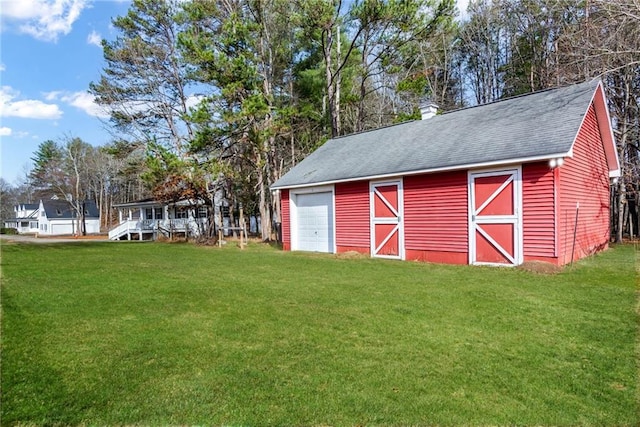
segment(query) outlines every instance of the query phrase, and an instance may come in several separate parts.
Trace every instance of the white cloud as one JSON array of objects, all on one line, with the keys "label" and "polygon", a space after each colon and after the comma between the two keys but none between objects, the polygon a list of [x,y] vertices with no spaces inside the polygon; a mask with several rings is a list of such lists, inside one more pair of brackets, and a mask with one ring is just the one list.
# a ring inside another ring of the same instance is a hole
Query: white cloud
[{"label": "white cloud", "polygon": [[49,101],[53,101],[58,100],[62,93],[61,91],[50,91],[52,92],[47,92],[43,93],[45,100]]},{"label": "white cloud", "polygon": [[84,111],[89,115],[101,118],[108,118],[109,114],[101,107],[94,102],[94,96],[87,92],[83,91],[81,92],[76,92],[62,98],[63,101],[67,102],[71,105]]},{"label": "white cloud", "polygon": [[101,118],[108,118],[109,114],[100,106],[94,102],[94,96],[85,91],[71,92],[54,91],[44,94],[47,100],[59,100],[84,111],[88,115]]},{"label": "white cloud", "polygon": [[38,100],[29,99],[27,100],[13,100],[19,96],[19,92],[12,89],[8,86],[3,86],[0,90],[0,116],[5,117],[14,117],[36,119],[51,119],[53,120],[61,118],[63,113],[56,104],[48,104]]},{"label": "white cloud", "polygon": [[88,35],[87,39],[87,43],[102,48],[102,37],[99,33],[94,30]]},{"label": "white cloud", "polygon": [[12,133],[12,129],[7,127],[0,127],[0,136],[10,136]]},{"label": "white cloud", "polygon": [[30,136],[30,133],[26,131],[15,131],[12,129],[8,128],[4,127],[6,128],[0,128],[0,136],[7,136],[2,134],[2,130],[5,129],[9,129],[9,133],[12,138],[15,139],[22,139],[26,138]]},{"label": "white cloud", "polygon": [[204,96],[200,95],[189,95],[186,101],[186,106],[189,110],[189,108],[197,107],[200,102],[204,99]]},{"label": "white cloud", "polygon": [[4,71],[6,70],[6,66],[2,63],[0,63],[0,71]]},{"label": "white cloud", "polygon": [[38,100],[24,100],[22,101],[18,101],[2,105],[1,115],[5,117],[15,117],[37,119],[59,119],[62,115],[62,111],[54,104],[46,104]]},{"label": "white cloud", "polygon": [[37,39],[52,42],[56,42],[59,36],[69,34],[71,31],[73,23],[78,19],[83,9],[89,5],[88,0],[3,0],[0,14],[5,17],[18,23],[20,31],[30,35]]}]

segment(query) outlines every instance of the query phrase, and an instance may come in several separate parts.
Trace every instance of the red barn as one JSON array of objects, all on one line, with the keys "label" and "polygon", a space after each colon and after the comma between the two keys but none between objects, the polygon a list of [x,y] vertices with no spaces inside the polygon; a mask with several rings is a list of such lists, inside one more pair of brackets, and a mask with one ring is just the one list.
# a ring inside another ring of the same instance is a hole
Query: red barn
[{"label": "red barn", "polygon": [[609,240],[610,180],[620,175],[620,170],[604,90],[599,80],[562,88],[547,90],[388,127],[329,140],[275,183],[271,188],[279,192],[282,204],[282,237],[284,249],[335,253],[357,251],[378,257],[462,264],[518,265],[525,261],[540,260],[562,265],[606,248]]}]

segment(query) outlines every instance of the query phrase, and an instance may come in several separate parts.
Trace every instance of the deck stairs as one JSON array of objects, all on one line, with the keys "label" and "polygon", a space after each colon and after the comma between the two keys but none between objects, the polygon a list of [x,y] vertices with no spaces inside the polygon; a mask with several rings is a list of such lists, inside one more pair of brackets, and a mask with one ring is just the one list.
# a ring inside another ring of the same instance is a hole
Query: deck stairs
[{"label": "deck stairs", "polygon": [[109,240],[154,240],[160,234],[169,236],[175,233],[184,233],[192,229],[189,219],[167,219],[163,220],[126,220],[122,222],[109,231]]}]

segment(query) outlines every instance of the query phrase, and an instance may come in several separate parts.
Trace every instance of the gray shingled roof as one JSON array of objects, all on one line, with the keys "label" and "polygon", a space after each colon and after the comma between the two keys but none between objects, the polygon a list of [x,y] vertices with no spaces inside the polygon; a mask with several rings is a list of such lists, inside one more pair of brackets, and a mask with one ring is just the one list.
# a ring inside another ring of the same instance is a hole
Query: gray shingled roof
[{"label": "gray shingled roof", "polygon": [[454,111],[425,120],[414,121],[333,139],[328,141],[272,185],[274,189],[440,170],[458,169],[480,165],[530,161],[568,155],[598,85],[598,80],[566,87],[538,92],[483,105]]},{"label": "gray shingled roof", "polygon": [[39,208],[39,204],[22,203],[17,205],[13,208],[19,208],[21,207],[26,210],[36,210]]},{"label": "gray shingled roof", "polygon": [[[43,200],[42,202],[46,215],[49,220],[56,219],[65,219],[76,218],[77,214],[69,202],[62,200]],[[99,214],[97,206],[94,201],[89,200],[85,202],[85,218],[99,218]]]}]

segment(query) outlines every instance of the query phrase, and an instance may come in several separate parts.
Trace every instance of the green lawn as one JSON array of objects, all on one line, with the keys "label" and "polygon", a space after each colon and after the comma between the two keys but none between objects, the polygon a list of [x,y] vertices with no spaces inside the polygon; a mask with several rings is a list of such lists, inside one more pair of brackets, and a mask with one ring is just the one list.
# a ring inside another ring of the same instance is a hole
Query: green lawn
[{"label": "green lawn", "polygon": [[265,245],[252,245],[243,251],[232,245],[221,249],[187,244],[124,243],[6,244],[2,246],[2,306],[1,425],[112,425],[116,424],[181,425],[625,425],[640,425],[638,373],[638,287],[634,246],[618,246],[554,275],[541,275],[517,269],[451,266],[282,252]]}]

